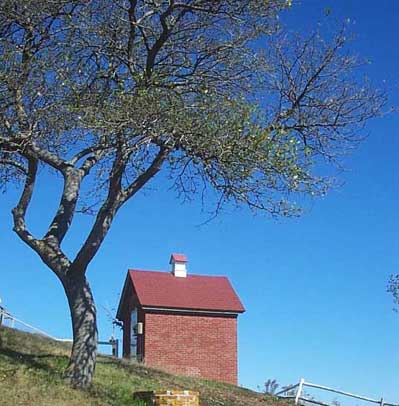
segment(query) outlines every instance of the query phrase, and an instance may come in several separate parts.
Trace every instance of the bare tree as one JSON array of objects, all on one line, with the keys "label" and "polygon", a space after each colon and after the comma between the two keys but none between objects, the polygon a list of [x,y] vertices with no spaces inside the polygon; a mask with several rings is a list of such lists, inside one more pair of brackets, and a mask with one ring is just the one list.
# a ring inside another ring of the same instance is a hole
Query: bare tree
[{"label": "bare tree", "polygon": [[264,383],[264,387],[263,392],[265,394],[271,395],[275,395],[276,392],[279,386],[276,379],[269,379]]},{"label": "bare tree", "polygon": [[[74,386],[89,386],[94,372],[97,343],[96,309],[86,275],[89,264],[99,249],[119,209],[151,180],[161,169],[168,173],[177,191],[187,197],[210,186],[219,196],[218,205],[228,201],[275,215],[296,215],[300,211],[293,202],[298,195],[323,195],[332,183],[325,175],[326,163],[339,163],[339,157],[359,141],[359,131],[367,120],[378,115],[385,101],[384,94],[356,80],[357,59],[345,53],[345,33],[341,32],[327,42],[316,33],[305,39],[286,34],[278,27],[276,16],[289,2],[282,0],[70,0],[3,0],[0,10],[0,188],[15,182],[22,184],[21,196],[13,211],[14,231],[35,252],[60,280],[67,296],[71,314],[74,342],[69,365],[65,374]],[[25,220],[41,167],[62,176],[63,186],[57,211],[43,236],[34,236]],[[67,256],[62,245],[76,213],[82,211],[94,214],[93,226],[74,257]]]}]

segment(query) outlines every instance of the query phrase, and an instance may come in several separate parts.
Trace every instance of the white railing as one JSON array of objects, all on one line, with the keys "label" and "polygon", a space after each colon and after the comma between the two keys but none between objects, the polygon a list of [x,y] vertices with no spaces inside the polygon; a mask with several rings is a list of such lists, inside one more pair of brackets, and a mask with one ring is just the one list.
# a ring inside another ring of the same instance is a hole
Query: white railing
[{"label": "white railing", "polygon": [[300,405],[304,403],[309,404],[309,403],[318,405],[323,406],[333,406],[333,404],[320,401],[314,399],[308,398],[303,397],[304,391],[304,387],[314,388],[357,399],[372,403],[377,404],[381,406],[399,406],[398,404],[394,404],[386,402],[383,398],[378,399],[374,399],[344,391],[331,388],[321,385],[314,384],[301,379],[300,382],[294,385],[291,385],[274,394],[279,397],[286,398],[295,399],[295,404]]},{"label": "white railing", "polygon": [[[59,342],[66,342],[71,343],[74,341],[72,339],[68,339],[58,338],[51,335],[23,321],[16,318],[5,310],[4,308],[0,306],[0,327],[3,326],[21,331],[27,332],[32,334],[36,334]],[[112,356],[119,357],[119,340],[112,337],[107,341],[99,341],[98,344],[102,346],[106,345],[111,347],[111,352]]]},{"label": "white railing", "polygon": [[0,307],[0,326],[3,326],[30,333],[36,334],[54,340],[61,342],[72,342],[72,339],[65,339],[57,338],[23,321],[18,319],[6,311],[4,308]]}]

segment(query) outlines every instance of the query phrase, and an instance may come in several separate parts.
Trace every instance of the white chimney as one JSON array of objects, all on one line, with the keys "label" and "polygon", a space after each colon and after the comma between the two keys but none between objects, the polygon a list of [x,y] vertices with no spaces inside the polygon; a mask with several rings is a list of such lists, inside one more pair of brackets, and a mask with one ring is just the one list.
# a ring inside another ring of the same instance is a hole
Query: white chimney
[{"label": "white chimney", "polygon": [[172,266],[171,273],[176,277],[181,277],[185,278],[187,276],[187,272],[186,265],[188,261],[187,262],[187,257],[183,254],[172,254],[170,259],[170,263]]}]

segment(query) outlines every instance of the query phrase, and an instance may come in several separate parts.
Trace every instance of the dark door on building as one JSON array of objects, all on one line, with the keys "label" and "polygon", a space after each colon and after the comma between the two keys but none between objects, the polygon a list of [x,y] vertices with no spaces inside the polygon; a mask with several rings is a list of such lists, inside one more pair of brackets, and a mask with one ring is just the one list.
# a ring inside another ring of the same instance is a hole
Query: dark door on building
[{"label": "dark door on building", "polygon": [[137,314],[137,308],[134,308],[131,313],[131,321],[130,342],[130,354],[131,358],[137,358],[137,336],[136,331],[138,319]]}]

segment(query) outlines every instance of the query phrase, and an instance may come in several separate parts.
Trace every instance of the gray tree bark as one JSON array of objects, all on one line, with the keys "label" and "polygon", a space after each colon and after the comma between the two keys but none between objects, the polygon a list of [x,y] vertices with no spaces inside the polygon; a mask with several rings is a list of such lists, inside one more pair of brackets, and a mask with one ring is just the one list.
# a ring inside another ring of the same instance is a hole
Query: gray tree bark
[{"label": "gray tree bark", "polygon": [[80,275],[77,277],[68,278],[62,281],[68,301],[71,315],[73,331],[73,345],[69,363],[64,375],[66,379],[74,387],[81,388],[85,388],[89,387],[92,381],[94,373],[96,361],[98,336],[95,303],[90,287],[85,277]]}]

